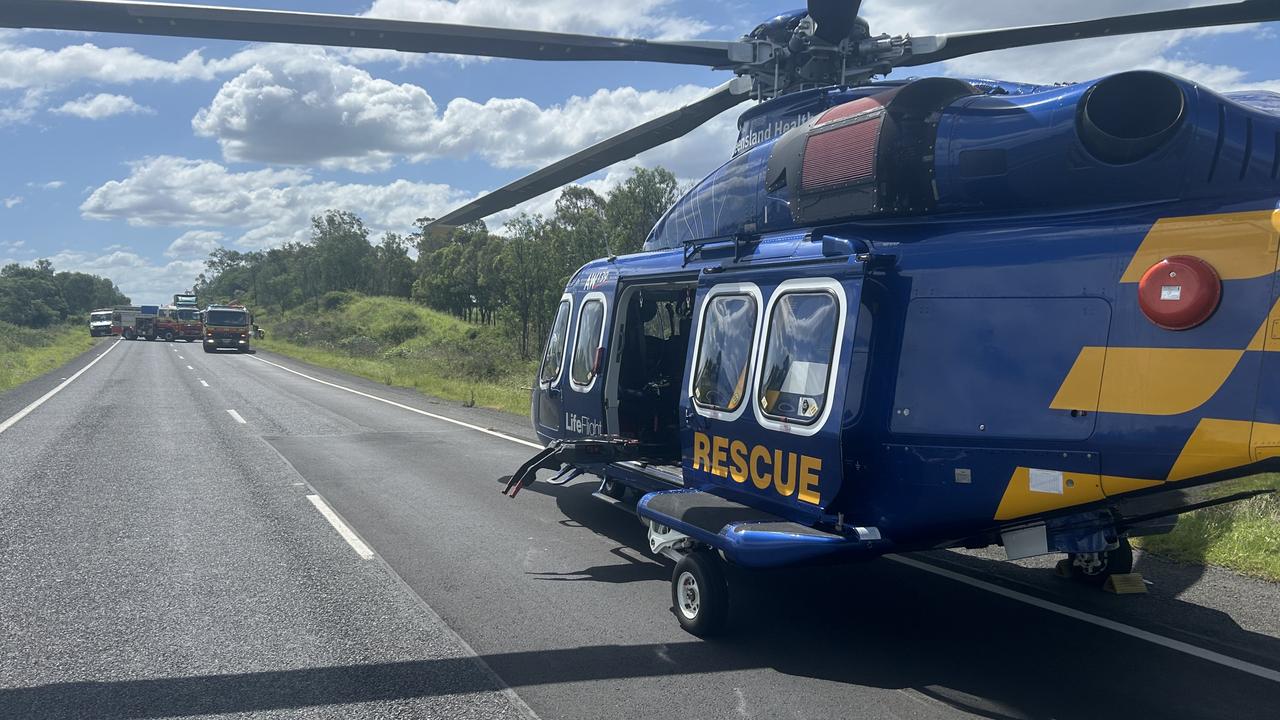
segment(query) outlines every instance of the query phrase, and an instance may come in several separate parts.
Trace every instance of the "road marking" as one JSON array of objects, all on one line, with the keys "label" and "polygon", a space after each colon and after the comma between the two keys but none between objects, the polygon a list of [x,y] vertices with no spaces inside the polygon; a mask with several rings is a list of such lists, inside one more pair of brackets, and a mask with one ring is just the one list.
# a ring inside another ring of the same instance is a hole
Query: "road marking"
[{"label": "road marking", "polygon": [[[180,355],[179,354],[179,359],[185,359],[185,357]],[[176,350],[175,351],[176,353]]]},{"label": "road marking", "polygon": [[118,340],[91,362],[42,396],[6,420],[0,423],[0,433],[4,432],[43,404],[95,365],[118,345]]},{"label": "road marking", "polygon": [[306,497],[362,559],[369,560],[374,557],[374,553],[327,504],[319,495],[311,494]]},{"label": "road marking", "polygon": [[404,410],[496,437],[539,450],[543,449],[542,445],[476,425],[422,410],[380,397],[320,379],[263,359],[256,356],[249,356],[254,359],[280,369],[324,385],[393,406]]},{"label": "road marking", "polygon": [[232,409],[228,409],[227,411],[238,423],[243,424],[247,424],[247,422],[236,410]]},{"label": "road marking", "polygon": [[[886,555],[888,559],[913,568],[928,572],[980,589],[1074,619],[1104,628],[1269,680],[1280,683],[1280,672],[1177,640],[1022,593],[910,558],[896,555]],[[425,411],[317,378],[255,356],[251,358],[318,383],[439,420],[533,448],[542,449],[541,445],[472,424]]]},{"label": "road marking", "polygon": [[194,370],[194,368],[192,366],[188,365],[187,368],[189,370]]},{"label": "road marking", "polygon": [[199,381],[202,386],[206,388],[210,387],[207,382],[201,379]]},{"label": "road marking", "polygon": [[1280,684],[1280,671],[1268,668],[1135,627],[1013,590],[928,563],[898,555],[885,555],[886,559],[980,589],[1051,612],[1100,627],[1262,678]]}]

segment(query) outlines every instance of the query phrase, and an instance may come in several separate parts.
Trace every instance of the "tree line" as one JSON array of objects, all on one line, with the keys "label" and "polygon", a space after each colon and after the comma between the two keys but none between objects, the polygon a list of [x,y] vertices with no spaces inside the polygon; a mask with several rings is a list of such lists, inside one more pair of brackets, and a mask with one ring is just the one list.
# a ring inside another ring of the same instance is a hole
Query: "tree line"
[{"label": "tree line", "polygon": [[651,228],[680,194],[675,175],[664,169],[636,169],[628,179],[604,196],[582,186],[570,186],[561,193],[550,217],[522,214],[504,225],[500,232],[491,232],[482,220],[444,233],[426,230],[431,218],[419,219],[416,231],[407,235],[388,232],[375,243],[359,215],[334,209],[312,219],[310,239],[263,251],[241,252],[220,247],[212,252],[194,289],[203,302],[240,301],[262,309],[288,310],[314,302],[318,308],[328,292],[352,292],[405,298],[477,323],[500,325],[509,330],[522,356],[528,357],[547,332],[566,282],[577,269],[594,258],[638,252]]},{"label": "tree line", "polygon": [[130,304],[130,299],[109,279],[85,273],[64,271],[56,272],[50,259],[39,259],[30,268],[13,262],[0,269],[0,320],[17,325],[33,328],[43,328],[72,319],[84,319],[92,310]]}]

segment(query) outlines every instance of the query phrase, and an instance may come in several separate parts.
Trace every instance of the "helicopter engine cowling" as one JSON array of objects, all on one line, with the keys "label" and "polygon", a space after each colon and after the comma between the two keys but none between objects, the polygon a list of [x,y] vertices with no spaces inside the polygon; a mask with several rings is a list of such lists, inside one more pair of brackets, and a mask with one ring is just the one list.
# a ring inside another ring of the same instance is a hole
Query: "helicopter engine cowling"
[{"label": "helicopter engine cowling", "polygon": [[944,109],[938,124],[934,167],[938,211],[1011,210],[1079,206],[1095,207],[1221,195],[1225,183],[1242,197],[1273,192],[1273,168],[1280,117],[1242,104],[1181,78],[1152,71],[1131,71],[1080,84],[1058,87],[1025,95],[986,95],[963,98]]}]

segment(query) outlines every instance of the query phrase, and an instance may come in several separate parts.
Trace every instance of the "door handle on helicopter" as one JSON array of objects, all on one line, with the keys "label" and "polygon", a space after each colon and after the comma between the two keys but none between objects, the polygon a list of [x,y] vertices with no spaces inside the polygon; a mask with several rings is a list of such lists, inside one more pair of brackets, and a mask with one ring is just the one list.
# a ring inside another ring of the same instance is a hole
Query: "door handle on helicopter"
[{"label": "door handle on helicopter", "polygon": [[688,399],[688,403],[684,409],[685,425],[690,428],[701,429],[706,429],[705,418],[698,414],[694,408],[694,400],[691,395]]}]

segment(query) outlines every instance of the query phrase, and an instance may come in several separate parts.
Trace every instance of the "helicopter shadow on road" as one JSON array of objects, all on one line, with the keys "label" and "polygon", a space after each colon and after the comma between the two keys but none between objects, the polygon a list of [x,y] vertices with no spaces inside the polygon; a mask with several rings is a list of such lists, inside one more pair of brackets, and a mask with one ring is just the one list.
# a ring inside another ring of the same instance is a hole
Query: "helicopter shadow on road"
[{"label": "helicopter shadow on road", "polygon": [[[1176,699],[1191,686],[1176,680],[1194,660],[1162,649],[883,560],[852,565],[730,573],[734,596],[733,631],[726,640],[689,645],[687,658],[671,655],[689,672],[714,672],[724,653],[786,673],[860,685],[914,690],[952,707],[986,717],[1106,717],[1128,713],[1143,715]],[[591,482],[563,487],[531,486],[533,491],[554,497],[568,527],[580,527],[618,543],[611,551],[620,562],[593,566],[575,572],[531,573],[537,579],[585,582],[668,582],[671,564],[648,553],[645,532],[636,517],[593,499]],[[1178,595],[1201,580],[1205,568],[1175,564],[1139,554],[1134,571],[1149,573],[1168,625],[1280,663],[1280,639],[1246,630],[1223,612],[1178,599]],[[1148,597],[1123,598],[1052,576],[1052,569],[1023,567],[1002,561],[944,552],[979,578],[1000,576],[1052,591],[1057,602],[1107,616],[1107,609],[1148,602]],[[1044,668],[1094,668],[1096,692],[1076,697],[1063,685],[1065,675]],[[1280,700],[1280,686],[1208,666],[1271,697]],[[1243,706],[1202,707],[1205,717],[1241,717],[1251,713]],[[1194,683],[1202,687],[1207,672],[1199,672]],[[1154,674],[1144,683],[1142,667]],[[1186,713],[1172,704],[1169,714]],[[644,658],[628,659],[643,668]]]}]

